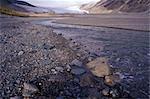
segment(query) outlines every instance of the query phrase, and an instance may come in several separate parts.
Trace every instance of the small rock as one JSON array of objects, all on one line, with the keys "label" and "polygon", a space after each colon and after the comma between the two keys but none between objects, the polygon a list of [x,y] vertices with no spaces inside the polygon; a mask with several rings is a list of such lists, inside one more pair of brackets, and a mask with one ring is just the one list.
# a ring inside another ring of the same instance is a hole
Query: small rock
[{"label": "small rock", "polygon": [[94,75],[99,77],[103,77],[111,74],[109,65],[108,64],[108,60],[104,57],[99,57],[101,58],[96,58],[96,59],[88,63],[87,62],[87,66]]},{"label": "small rock", "polygon": [[48,44],[44,43],[43,45],[43,49],[47,50],[51,50],[51,49],[55,48],[55,46],[51,44]]},{"label": "small rock", "polygon": [[61,36],[62,34],[63,33],[59,33],[57,34]]},{"label": "small rock", "polygon": [[21,50],[18,54],[18,56],[20,56],[24,54],[23,50],[22,52]]},{"label": "small rock", "polygon": [[88,59],[88,63],[89,62],[95,59],[93,58],[95,57],[90,57],[92,56],[88,57],[87,61]]},{"label": "small rock", "polygon": [[120,60],[120,58],[118,58],[114,61],[119,62]]},{"label": "small rock", "polygon": [[102,90],[102,94],[105,96],[109,96],[110,89],[108,88],[106,88]]},{"label": "small rock", "polygon": [[71,70],[71,69],[70,65],[68,65],[67,64],[66,69],[69,73]]},{"label": "small rock", "polygon": [[88,90],[88,94],[89,98],[87,99],[102,99],[100,94],[98,90],[95,88],[89,88]]},{"label": "small rock", "polygon": [[108,86],[113,86],[117,84],[115,83],[119,83],[121,80],[119,75],[116,74],[114,75],[105,76],[105,84],[110,85]]},{"label": "small rock", "polygon": [[57,73],[56,69],[51,69],[51,71],[53,74],[57,74]]},{"label": "small rock", "polygon": [[76,54],[78,55],[76,56],[81,57],[81,54],[79,53]]},{"label": "small rock", "polygon": [[49,59],[43,59],[45,60],[41,60],[41,65],[43,65],[43,66],[51,64],[53,62]]},{"label": "small rock", "polygon": [[33,94],[37,93],[39,91],[37,87],[28,83],[24,83],[23,86],[24,84],[23,89],[23,96],[25,97],[29,97]]},{"label": "small rock", "polygon": [[80,61],[76,59],[74,60],[69,64],[73,66],[75,65],[76,66],[82,67],[83,65],[84,64]]},{"label": "small rock", "polygon": [[57,99],[65,99],[61,96],[57,97],[55,98]]},{"label": "small rock", "polygon": [[74,39],[70,38],[68,39],[71,41]]},{"label": "small rock", "polygon": [[117,89],[114,89],[110,91],[110,96],[111,94],[112,98],[118,98],[119,96],[119,91],[118,93]]},{"label": "small rock", "polygon": [[19,84],[21,82],[18,78],[18,80],[16,80],[16,83]]},{"label": "small rock", "polygon": [[73,80],[78,83],[80,82],[79,78],[74,78]]},{"label": "small rock", "polygon": [[80,75],[85,73],[86,72],[85,69],[76,67],[77,68],[73,68],[71,71],[72,74],[76,75]]},{"label": "small rock", "polygon": [[82,87],[94,85],[94,83],[91,75],[87,74],[85,74],[81,76],[80,81],[80,86],[82,86]]},{"label": "small rock", "polygon": [[38,83],[39,86],[43,85],[41,84],[43,83]]},{"label": "small rock", "polygon": [[61,72],[65,71],[64,70],[63,67],[55,67],[56,71]]},{"label": "small rock", "polygon": [[22,98],[18,96],[13,96],[15,97],[10,97],[10,99],[22,99]]}]

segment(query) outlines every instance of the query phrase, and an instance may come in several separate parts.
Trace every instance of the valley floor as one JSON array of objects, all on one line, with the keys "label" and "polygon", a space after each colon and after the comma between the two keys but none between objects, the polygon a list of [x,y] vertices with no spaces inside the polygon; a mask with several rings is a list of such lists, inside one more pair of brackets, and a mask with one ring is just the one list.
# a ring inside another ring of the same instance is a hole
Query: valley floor
[{"label": "valley floor", "polygon": [[104,14],[100,15],[75,15],[74,17],[70,17],[62,19],[57,20],[56,22],[59,23],[71,24],[84,25],[96,26],[103,27],[121,28],[124,29],[139,30],[146,31],[150,31],[149,24],[149,15],[147,14]]},{"label": "valley floor", "polygon": [[[27,98],[32,97],[36,99],[74,99],[78,98],[83,99],[108,99],[113,97],[116,98],[125,98],[129,99],[136,98],[141,98],[148,99],[149,83],[149,62],[148,62],[150,54],[149,53],[149,32],[145,31],[145,28],[135,28],[143,31],[137,31],[120,29],[99,27],[88,27],[79,25],[77,26],[71,25],[73,26],[67,25],[68,24],[96,25],[101,26],[101,22],[106,21],[106,25],[109,20],[102,20],[97,22],[96,20],[103,19],[103,16],[94,16],[92,18],[88,18],[92,15],[84,15],[86,16],[77,15],[74,17],[67,17],[35,18],[25,18],[6,16],[5,15],[0,17],[0,85],[0,98],[17,98]],[[99,57],[105,57],[109,59],[109,63],[113,72],[120,76],[121,81],[112,86],[108,85],[105,81],[103,77],[97,77],[89,71],[85,65],[89,62]],[[143,25],[144,27],[148,25],[143,15],[143,19],[141,16],[139,24],[143,22],[147,25]],[[104,16],[110,19],[111,16]],[[67,24],[58,24],[62,22]],[[129,23],[124,20],[123,22]],[[131,18],[130,21],[134,21]],[[131,23],[132,24],[138,24],[136,23]],[[112,22],[115,24],[115,21]]]}]

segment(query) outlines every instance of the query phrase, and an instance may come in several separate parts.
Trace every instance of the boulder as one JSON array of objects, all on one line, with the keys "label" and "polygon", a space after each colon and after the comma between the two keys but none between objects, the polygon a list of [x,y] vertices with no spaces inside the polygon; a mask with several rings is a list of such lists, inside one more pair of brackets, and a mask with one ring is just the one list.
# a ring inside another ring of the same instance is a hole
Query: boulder
[{"label": "boulder", "polygon": [[88,63],[87,63],[86,67],[87,66],[93,74],[94,75],[99,77],[103,77],[111,74],[110,67],[108,64],[108,62],[107,58],[103,57],[98,57],[100,58],[97,58],[94,60]]}]

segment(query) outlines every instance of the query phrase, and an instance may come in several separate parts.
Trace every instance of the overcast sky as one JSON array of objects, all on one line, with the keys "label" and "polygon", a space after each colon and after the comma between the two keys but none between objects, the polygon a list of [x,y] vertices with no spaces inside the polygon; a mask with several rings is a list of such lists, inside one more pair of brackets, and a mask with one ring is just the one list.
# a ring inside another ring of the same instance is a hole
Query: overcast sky
[{"label": "overcast sky", "polygon": [[26,1],[30,3],[38,6],[47,7],[65,7],[76,6],[90,2],[95,1],[93,2],[97,1],[101,1],[99,0],[24,0],[22,1]]}]

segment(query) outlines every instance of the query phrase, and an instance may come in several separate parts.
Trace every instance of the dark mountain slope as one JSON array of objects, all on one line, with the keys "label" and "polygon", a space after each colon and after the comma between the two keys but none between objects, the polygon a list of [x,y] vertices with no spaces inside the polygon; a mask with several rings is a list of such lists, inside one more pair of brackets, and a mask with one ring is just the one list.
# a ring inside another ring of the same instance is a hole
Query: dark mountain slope
[{"label": "dark mountain slope", "polygon": [[28,12],[25,8],[17,6],[18,5],[25,5],[26,6],[35,7],[35,6],[23,1],[13,0],[0,0],[0,7],[3,8],[1,7],[14,10],[24,12]]},{"label": "dark mountain slope", "polygon": [[15,13],[21,13],[19,15],[21,14],[25,14],[29,15],[34,14],[47,14],[45,13],[50,14],[54,14],[54,12],[53,11],[46,8],[38,7],[26,2],[18,0],[0,0],[0,12],[4,14],[15,15],[17,14]]}]

